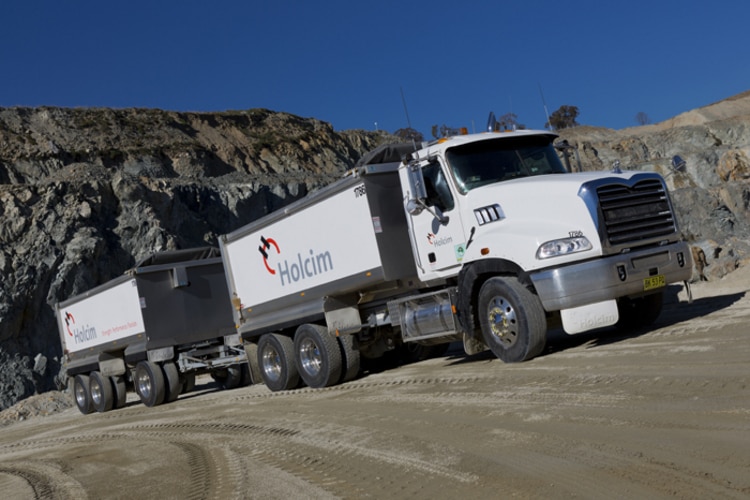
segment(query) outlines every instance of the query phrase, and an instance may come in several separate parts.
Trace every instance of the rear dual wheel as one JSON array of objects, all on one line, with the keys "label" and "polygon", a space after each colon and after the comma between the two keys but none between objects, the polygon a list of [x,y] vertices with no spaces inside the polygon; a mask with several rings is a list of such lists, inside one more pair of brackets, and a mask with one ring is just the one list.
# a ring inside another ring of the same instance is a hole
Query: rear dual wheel
[{"label": "rear dual wheel", "polygon": [[277,334],[266,334],[260,337],[257,348],[257,358],[260,375],[267,387],[273,391],[289,390],[296,387],[299,382],[299,373],[294,359],[294,344],[291,338]]},{"label": "rear dual wheel", "polygon": [[90,384],[90,397],[92,406],[97,412],[102,413],[111,410],[114,404],[114,390],[111,378],[103,376],[99,371],[95,371],[90,374],[89,380]]},{"label": "rear dual wheel", "polygon": [[134,381],[136,392],[139,396],[143,404],[149,407],[156,406],[164,402],[166,392],[165,379],[164,373],[159,365],[150,361],[141,361],[136,365],[135,372]]},{"label": "rear dual wheel", "polygon": [[82,374],[76,375],[73,381],[73,391],[76,404],[79,410],[83,414],[88,414],[94,411],[102,413],[115,408],[120,408],[125,406],[126,398],[126,388],[123,376],[108,377],[103,375],[98,371],[94,371],[88,375]]},{"label": "rear dual wheel", "polygon": [[88,375],[78,374],[73,378],[73,393],[76,405],[81,413],[85,415],[91,413],[93,410],[93,405],[91,401],[90,386],[90,379]]},{"label": "rear dual wheel", "polygon": [[329,333],[328,329],[324,326],[312,324],[302,324],[296,331],[294,341],[294,347],[298,372],[304,381],[309,387],[316,388],[326,387],[339,382],[342,375],[342,352],[337,338]]}]

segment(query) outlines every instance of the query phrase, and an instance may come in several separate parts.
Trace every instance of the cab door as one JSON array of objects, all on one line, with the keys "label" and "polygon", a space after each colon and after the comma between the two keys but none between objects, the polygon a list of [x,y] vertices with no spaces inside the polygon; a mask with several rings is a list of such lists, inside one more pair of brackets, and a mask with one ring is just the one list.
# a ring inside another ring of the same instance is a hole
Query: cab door
[{"label": "cab door", "polygon": [[425,281],[449,274],[451,269],[460,266],[465,252],[465,234],[457,204],[456,197],[451,188],[447,176],[439,162],[433,161],[421,166],[421,175],[424,185],[424,191],[417,202],[424,208],[420,211],[410,210],[410,228],[413,248],[421,278]]}]

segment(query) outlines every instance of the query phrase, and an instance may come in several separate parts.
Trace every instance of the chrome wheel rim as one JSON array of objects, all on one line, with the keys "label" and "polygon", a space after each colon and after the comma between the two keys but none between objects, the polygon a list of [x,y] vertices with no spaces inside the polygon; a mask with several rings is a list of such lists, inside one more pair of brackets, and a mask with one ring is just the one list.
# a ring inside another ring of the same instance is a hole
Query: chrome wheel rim
[{"label": "chrome wheel rim", "polygon": [[299,357],[300,363],[305,372],[312,376],[316,376],[321,371],[323,362],[321,351],[317,344],[312,339],[305,339],[300,343],[299,350]]},{"label": "chrome wheel rim", "polygon": [[266,345],[263,349],[262,356],[262,369],[267,379],[273,381],[277,381],[281,378],[282,368],[281,358],[277,350],[270,345]]},{"label": "chrome wheel rim", "polygon": [[517,314],[511,303],[504,297],[499,296],[493,298],[490,302],[488,308],[488,315],[490,331],[495,340],[505,347],[511,347],[517,341],[518,335],[518,327]]}]

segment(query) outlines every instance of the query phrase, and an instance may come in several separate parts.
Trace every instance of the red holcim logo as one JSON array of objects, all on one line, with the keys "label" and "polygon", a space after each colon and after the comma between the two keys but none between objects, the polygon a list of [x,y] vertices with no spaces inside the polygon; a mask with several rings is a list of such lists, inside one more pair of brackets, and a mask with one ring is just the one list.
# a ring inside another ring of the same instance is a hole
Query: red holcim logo
[{"label": "red holcim logo", "polygon": [[261,235],[261,246],[259,247],[259,251],[263,257],[263,262],[267,270],[270,274],[275,275],[276,271],[269,264],[267,259],[268,255],[267,251],[273,246],[277,254],[280,254],[280,250],[278,245],[274,239],[270,238],[265,238]]},{"label": "red holcim logo", "polygon": [[71,324],[75,326],[75,320],[72,314],[68,312],[65,313],[65,318],[66,328],[68,333],[70,337],[74,336],[73,332],[71,330]]}]

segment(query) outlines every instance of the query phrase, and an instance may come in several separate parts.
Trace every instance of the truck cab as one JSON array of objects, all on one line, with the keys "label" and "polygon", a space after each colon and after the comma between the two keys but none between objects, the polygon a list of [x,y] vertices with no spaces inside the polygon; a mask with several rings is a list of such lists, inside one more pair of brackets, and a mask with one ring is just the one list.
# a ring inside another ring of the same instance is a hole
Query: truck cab
[{"label": "truck cab", "polygon": [[[399,168],[413,251],[420,279],[436,286],[447,282],[456,285],[454,301],[468,353],[470,345],[487,346],[506,361],[520,361],[537,355],[543,348],[547,317],[559,313],[565,332],[572,334],[619,323],[645,324],[655,320],[661,308],[662,291],[665,284],[689,279],[692,271],[689,248],[681,239],[664,180],[656,173],[623,171],[568,173],[554,148],[555,133],[525,130],[464,135],[438,140],[413,153]],[[527,315],[534,318],[537,333],[524,332],[521,323],[530,324]]]}]

